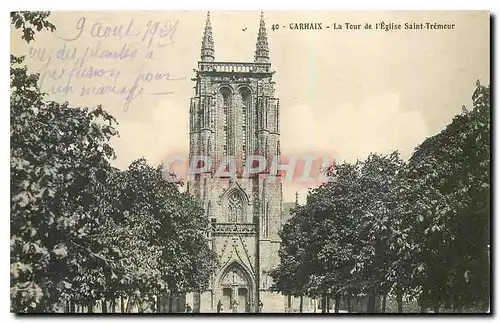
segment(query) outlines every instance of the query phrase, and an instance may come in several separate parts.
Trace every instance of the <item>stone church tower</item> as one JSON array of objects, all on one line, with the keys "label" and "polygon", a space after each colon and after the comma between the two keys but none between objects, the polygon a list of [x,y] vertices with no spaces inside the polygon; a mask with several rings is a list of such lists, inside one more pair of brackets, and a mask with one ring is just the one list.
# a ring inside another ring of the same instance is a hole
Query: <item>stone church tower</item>
[{"label": "stone church tower", "polygon": [[[201,48],[201,56],[195,78],[195,93],[190,103],[190,160],[195,156],[207,156],[210,160],[203,173],[197,174],[188,185],[188,189],[203,206],[211,223],[208,243],[218,256],[219,266],[211,280],[209,289],[201,294],[188,295],[187,303],[192,301],[193,311],[215,312],[219,299],[223,304],[224,312],[228,312],[234,299],[238,302],[238,312],[254,312],[259,298],[263,303],[265,312],[272,311],[283,312],[285,301],[282,295],[269,292],[272,282],[267,273],[278,266],[279,230],[282,223],[282,185],[280,179],[270,180],[265,176],[266,172],[245,176],[244,169],[250,156],[259,155],[269,161],[280,155],[279,100],[274,97],[274,85],[264,18],[262,13],[256,45],[254,62],[216,62],[210,17],[208,12]],[[234,159],[234,171],[232,176],[221,177],[216,175],[218,169],[227,159],[227,155]]]}]

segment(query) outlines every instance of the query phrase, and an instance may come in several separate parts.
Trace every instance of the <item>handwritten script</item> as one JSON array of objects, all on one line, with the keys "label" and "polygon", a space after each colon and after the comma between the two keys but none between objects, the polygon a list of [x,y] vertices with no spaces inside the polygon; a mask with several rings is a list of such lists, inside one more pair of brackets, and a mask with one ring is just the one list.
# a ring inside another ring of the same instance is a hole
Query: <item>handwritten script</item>
[{"label": "handwritten script", "polygon": [[132,102],[142,95],[170,95],[174,91],[148,92],[148,85],[160,83],[162,89],[169,89],[168,83],[186,79],[171,74],[167,69],[158,71],[158,69],[149,67],[158,65],[152,61],[161,61],[162,68],[166,66],[164,62],[169,46],[175,43],[175,35],[180,20],[168,20],[158,21],[150,20],[146,23],[139,24],[132,17],[124,24],[117,24],[110,18],[103,18],[90,20],[86,17],[80,17],[73,26],[59,26],[55,36],[59,39],[60,46],[42,47],[35,45],[29,48],[28,57],[41,62],[40,75],[40,89],[49,94],[67,96],[99,96],[110,95],[121,97],[123,110],[127,111],[130,107]]}]

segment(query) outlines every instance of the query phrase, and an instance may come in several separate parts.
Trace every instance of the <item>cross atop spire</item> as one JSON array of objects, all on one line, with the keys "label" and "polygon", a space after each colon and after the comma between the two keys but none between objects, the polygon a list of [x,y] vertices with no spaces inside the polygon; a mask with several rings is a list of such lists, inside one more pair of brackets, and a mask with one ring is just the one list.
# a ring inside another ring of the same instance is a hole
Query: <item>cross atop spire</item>
[{"label": "cross atop spire", "polygon": [[208,10],[207,14],[206,23],[202,41],[201,54],[201,60],[204,61],[214,61],[214,44],[212,36],[212,29],[210,19],[210,13]]},{"label": "cross atop spire", "polygon": [[257,41],[256,46],[255,58],[255,62],[269,62],[269,51],[267,39],[267,34],[265,24],[263,11],[261,11],[261,14],[260,23]]}]

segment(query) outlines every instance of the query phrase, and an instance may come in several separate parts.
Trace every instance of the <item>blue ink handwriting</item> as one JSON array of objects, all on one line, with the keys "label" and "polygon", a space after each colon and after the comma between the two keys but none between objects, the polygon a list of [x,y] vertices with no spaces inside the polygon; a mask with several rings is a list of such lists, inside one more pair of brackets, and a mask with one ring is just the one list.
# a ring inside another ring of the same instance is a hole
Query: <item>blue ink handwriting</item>
[{"label": "blue ink handwriting", "polygon": [[[109,95],[123,97],[122,109],[127,112],[133,102],[143,95],[169,95],[175,93],[168,88],[161,91],[151,91],[147,89],[160,82],[162,88],[168,87],[162,82],[177,82],[186,78],[174,76],[168,69],[157,70],[157,67],[148,66],[147,61],[164,59],[167,55],[158,52],[168,50],[168,46],[175,43],[175,36],[179,23],[179,19],[151,20],[141,26],[133,17],[123,23],[117,23],[109,17],[94,19],[82,16],[62,34],[56,32],[56,38],[62,40],[60,47],[53,51],[49,48],[30,46],[28,55],[30,59],[35,60],[41,63],[39,83],[40,88],[52,95],[84,97],[93,96],[105,96]],[[118,65],[114,61],[127,61]],[[134,70],[138,60],[140,67]]]}]

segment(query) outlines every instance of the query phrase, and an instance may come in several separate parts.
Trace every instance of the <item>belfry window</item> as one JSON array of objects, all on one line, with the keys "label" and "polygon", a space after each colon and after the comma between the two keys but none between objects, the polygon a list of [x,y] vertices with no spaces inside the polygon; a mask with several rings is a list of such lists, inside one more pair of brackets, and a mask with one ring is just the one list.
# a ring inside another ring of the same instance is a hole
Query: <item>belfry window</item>
[{"label": "belfry window", "polygon": [[225,145],[224,153],[225,155],[233,153],[232,152],[227,149],[231,150],[230,140],[233,135],[231,125],[232,127],[231,110],[231,93],[229,89],[225,88],[221,91],[223,101],[224,121],[224,135],[223,133]]},{"label": "belfry window", "polygon": [[251,94],[249,90],[244,88],[240,91],[242,102],[242,137],[243,152],[246,156],[247,139],[248,141],[247,134],[247,128],[249,112],[251,107]]},{"label": "belfry window", "polygon": [[225,89],[222,91],[223,101],[223,107],[227,109],[230,103],[230,95],[229,90]]}]

